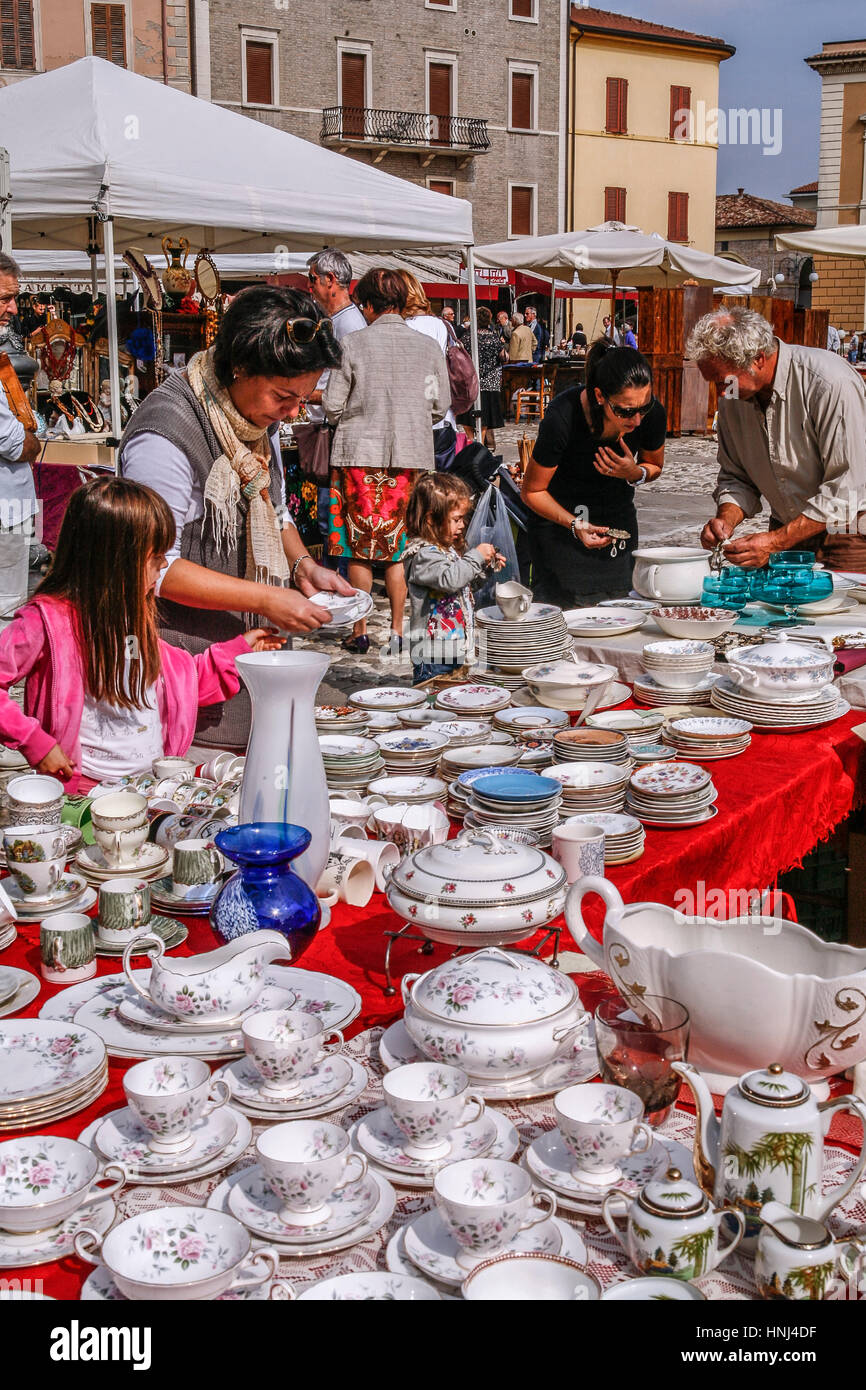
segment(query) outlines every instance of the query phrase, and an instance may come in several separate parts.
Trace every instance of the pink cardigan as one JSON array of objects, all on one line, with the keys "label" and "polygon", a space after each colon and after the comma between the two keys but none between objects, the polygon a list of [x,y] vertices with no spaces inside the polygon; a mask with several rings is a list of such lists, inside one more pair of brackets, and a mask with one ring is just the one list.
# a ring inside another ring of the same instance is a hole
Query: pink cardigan
[{"label": "pink cardigan", "polygon": [[[85,669],[73,622],[72,606],[65,600],[47,596],[34,598],[19,610],[10,626],[0,634],[0,743],[21,751],[33,767],[58,743],[77,769],[66,785],[66,792],[75,794],[82,779],[79,735],[84,704]],[[233,662],[235,656],[250,650],[243,635],[215,645],[195,657],[160,640],[161,674],[155,687],[166,755],[185,755],[194,739],[198,707],[231,698],[240,689],[240,680]],[[24,676],[26,680],[23,713],[6,691]]]}]

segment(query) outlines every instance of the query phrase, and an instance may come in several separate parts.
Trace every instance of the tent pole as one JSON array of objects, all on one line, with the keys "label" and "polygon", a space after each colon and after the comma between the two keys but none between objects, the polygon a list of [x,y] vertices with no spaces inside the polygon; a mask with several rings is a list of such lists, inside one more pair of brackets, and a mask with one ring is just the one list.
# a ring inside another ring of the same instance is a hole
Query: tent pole
[{"label": "tent pole", "polygon": [[550,339],[549,346],[554,347],[555,331],[556,293],[556,282],[554,278],[551,282],[550,313],[550,327],[549,325]]},{"label": "tent pole", "polygon": [[618,270],[611,270],[611,301],[610,305],[611,327],[611,341],[615,341],[616,314],[617,283],[619,272]]},{"label": "tent pole", "polygon": [[[470,339],[471,355],[477,374],[479,373],[478,330],[475,270],[474,253],[473,247],[469,245],[464,248],[464,256],[466,261],[467,275],[468,308],[470,320]],[[479,392],[475,402],[475,418],[474,425],[478,425],[480,421],[480,383]]]},{"label": "tent pole", "polygon": [[[122,431],[120,412],[119,352],[115,276],[115,256],[113,220],[110,216],[103,216],[102,220],[103,236],[103,248],[105,260],[106,308],[108,339],[111,405],[111,428],[113,438],[118,441]],[[120,469],[119,450],[115,462],[115,471],[119,474]]]}]

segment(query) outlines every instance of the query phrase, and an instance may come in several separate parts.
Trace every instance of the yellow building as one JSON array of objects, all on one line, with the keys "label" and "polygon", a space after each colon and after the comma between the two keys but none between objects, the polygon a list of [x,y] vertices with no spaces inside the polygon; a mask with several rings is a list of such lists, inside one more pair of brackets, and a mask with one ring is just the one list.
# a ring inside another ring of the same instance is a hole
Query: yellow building
[{"label": "yellow building", "polygon": [[617,219],[712,253],[715,242],[716,171],[718,142],[732,138],[773,138],[774,130],[761,127],[760,113],[718,111],[719,64],[736,51],[721,39],[711,38],[592,8],[571,5],[568,90],[567,225],[577,229]]}]

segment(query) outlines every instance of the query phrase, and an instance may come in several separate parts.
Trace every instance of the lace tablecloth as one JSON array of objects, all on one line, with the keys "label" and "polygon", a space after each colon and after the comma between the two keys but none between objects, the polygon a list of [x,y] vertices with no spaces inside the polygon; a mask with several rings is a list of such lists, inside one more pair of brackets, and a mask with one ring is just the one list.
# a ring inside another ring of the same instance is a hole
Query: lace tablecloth
[{"label": "lace tablecloth", "polygon": [[[355,1271],[385,1270],[385,1247],[400,1225],[432,1205],[432,1193],[397,1186],[397,1204],[393,1217],[376,1235],[345,1251],[310,1259],[296,1258],[282,1259],[280,1273],[298,1290],[323,1278]],[[588,1251],[588,1269],[601,1286],[637,1275],[620,1246],[603,1223],[560,1210],[559,1214],[580,1228]],[[364,1114],[383,1104],[378,1044],[383,1029],[373,1027],[347,1043],[344,1051],[367,1067],[370,1081],[362,1096],[343,1111],[327,1118],[347,1128]],[[166,1204],[202,1204],[228,1174],[224,1173],[198,1182],[178,1186],[129,1188],[118,1199],[119,1219]],[[720,1268],[695,1282],[710,1300],[748,1300],[756,1298],[751,1259],[734,1254]],[[521,1152],[542,1132],[554,1127],[552,1102],[550,1097],[536,1101],[496,1103],[521,1136]],[[835,1235],[845,1236],[866,1225],[866,1197],[861,1184],[835,1209],[830,1223]],[[834,1146],[826,1146],[823,1181],[825,1192],[841,1183],[855,1161],[851,1154]],[[657,1133],[677,1141],[691,1149],[695,1118],[676,1107]],[[252,1147],[228,1172],[235,1172],[254,1161]],[[254,1125],[253,1140],[262,1127]]]}]

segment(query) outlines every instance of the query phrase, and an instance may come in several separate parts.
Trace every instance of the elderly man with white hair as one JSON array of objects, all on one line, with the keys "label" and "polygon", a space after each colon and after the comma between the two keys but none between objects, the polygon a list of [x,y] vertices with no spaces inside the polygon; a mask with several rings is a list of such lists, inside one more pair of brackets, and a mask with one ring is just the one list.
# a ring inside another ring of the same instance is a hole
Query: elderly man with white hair
[{"label": "elderly man with white hair", "polygon": [[809,548],[832,569],[866,569],[866,386],[846,361],[821,349],[790,345],[777,338],[770,323],[753,310],[736,307],[716,309],[697,322],[687,342],[686,353],[696,361],[703,377],[718,386],[718,477],[714,497],[718,511],[702,530],[701,543],[707,550],[731,537],[739,523],[758,514],[765,499],[772,513],[768,532],[731,540],[724,551],[728,561],[747,568],[764,566],[772,552]]}]

